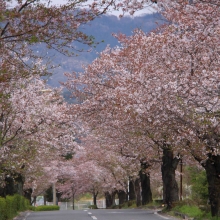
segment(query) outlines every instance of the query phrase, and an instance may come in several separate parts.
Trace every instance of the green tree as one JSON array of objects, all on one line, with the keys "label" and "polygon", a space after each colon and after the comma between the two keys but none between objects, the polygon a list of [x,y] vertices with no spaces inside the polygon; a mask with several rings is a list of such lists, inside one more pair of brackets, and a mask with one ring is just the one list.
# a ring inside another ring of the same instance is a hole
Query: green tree
[{"label": "green tree", "polygon": [[201,168],[194,167],[190,167],[189,169],[190,177],[192,185],[192,199],[199,202],[201,201],[203,203],[207,203],[208,197],[209,197],[208,192],[208,184],[205,170]]}]

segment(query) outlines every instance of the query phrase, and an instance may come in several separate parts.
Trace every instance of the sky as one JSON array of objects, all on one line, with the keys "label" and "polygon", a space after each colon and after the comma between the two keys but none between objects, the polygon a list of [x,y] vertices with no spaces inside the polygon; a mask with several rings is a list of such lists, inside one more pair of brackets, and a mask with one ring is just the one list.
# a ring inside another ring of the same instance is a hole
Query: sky
[{"label": "sky", "polygon": [[[152,8],[148,7],[144,9],[137,12],[135,12],[134,16],[141,16],[141,15],[154,13],[156,11]],[[51,0],[52,4],[58,5],[63,4],[64,4],[68,1],[66,0]],[[115,11],[108,14],[119,16],[121,13],[122,15],[122,11]],[[87,1],[90,2],[92,2],[92,0]],[[128,15],[130,14],[125,14]]]},{"label": "sky", "polygon": [[[156,12],[153,8],[149,7],[146,7],[145,9],[137,11],[133,16],[139,16],[147,14],[150,14]],[[51,3],[56,5],[58,6],[64,4],[68,2],[68,0],[50,0]],[[122,14],[122,11],[113,11],[110,13],[107,14],[114,15],[118,16]],[[10,1],[10,4],[8,4],[9,8],[14,6],[14,5],[17,0],[14,0]],[[94,1],[92,0],[88,0],[86,4],[88,4]],[[48,2],[48,0],[42,0],[42,2]],[[129,15],[129,13],[128,13],[124,15]]]}]

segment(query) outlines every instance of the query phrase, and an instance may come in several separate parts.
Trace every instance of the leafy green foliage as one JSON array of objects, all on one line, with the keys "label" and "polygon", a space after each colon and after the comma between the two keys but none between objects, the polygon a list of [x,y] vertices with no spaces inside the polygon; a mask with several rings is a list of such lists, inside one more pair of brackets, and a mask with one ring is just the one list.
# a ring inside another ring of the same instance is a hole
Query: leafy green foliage
[{"label": "leafy green foliage", "polygon": [[29,210],[34,211],[36,210],[36,207],[34,206],[29,206]]},{"label": "leafy green foliage", "polygon": [[51,211],[58,210],[61,208],[59,206],[55,205],[44,205],[36,207],[35,206],[35,211]]},{"label": "leafy green foliage", "polygon": [[173,209],[183,214],[185,214],[189,216],[190,217],[200,217],[204,214],[203,213],[199,208],[200,207],[194,206],[182,205],[184,206],[177,206]]},{"label": "leafy green foliage", "polygon": [[6,196],[6,219],[11,219],[17,215],[17,203],[20,201],[18,201],[16,196]]},{"label": "leafy green foliage", "polygon": [[5,199],[0,197],[0,220],[5,220],[6,218],[6,203]]},{"label": "leafy green foliage", "polygon": [[203,203],[207,203],[208,197],[208,184],[206,175],[205,170],[202,170],[195,167],[190,167],[192,168],[189,168],[190,175],[192,186],[192,199],[199,202],[199,200],[203,202]]},{"label": "leafy green foliage", "polygon": [[29,208],[29,201],[23,197],[19,195],[15,195],[13,196],[6,196],[6,198],[1,198],[0,196],[0,220],[7,220],[11,219],[16,216],[18,212],[28,210]]}]

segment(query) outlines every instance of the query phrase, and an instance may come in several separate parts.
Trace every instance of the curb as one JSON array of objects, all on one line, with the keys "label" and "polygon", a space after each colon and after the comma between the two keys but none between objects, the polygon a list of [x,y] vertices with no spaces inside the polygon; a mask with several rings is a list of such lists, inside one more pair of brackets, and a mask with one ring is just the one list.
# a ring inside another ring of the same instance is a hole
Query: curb
[{"label": "curb", "polygon": [[19,213],[19,215],[12,219],[15,220],[26,220],[26,218],[29,214],[30,216],[30,211],[27,211]]},{"label": "curb", "polygon": [[154,214],[156,214],[160,216],[165,219],[172,219],[174,220],[181,219],[176,216],[169,215],[165,213],[164,214],[161,210],[157,210],[157,212],[156,210]]}]

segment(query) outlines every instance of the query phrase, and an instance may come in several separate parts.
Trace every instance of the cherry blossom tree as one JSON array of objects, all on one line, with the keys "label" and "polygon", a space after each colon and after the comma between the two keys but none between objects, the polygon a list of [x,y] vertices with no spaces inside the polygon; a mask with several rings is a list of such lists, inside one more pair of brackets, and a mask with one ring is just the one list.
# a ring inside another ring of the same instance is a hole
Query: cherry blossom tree
[{"label": "cherry blossom tree", "polygon": [[1,153],[1,167],[3,179],[6,174],[21,174],[28,181],[36,181],[37,178],[48,165],[57,164],[57,162],[68,153],[73,153],[76,144],[73,140],[76,131],[74,124],[74,117],[69,114],[68,113],[69,106],[64,102],[59,90],[53,90],[48,88],[42,80],[35,78],[31,78],[27,80],[20,80],[16,82],[11,82],[10,86],[4,87],[3,83],[1,84],[5,89],[3,94],[6,98],[2,99],[1,106],[1,139],[0,149]]}]

